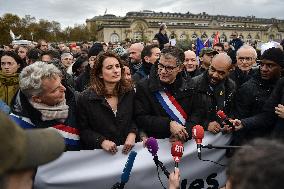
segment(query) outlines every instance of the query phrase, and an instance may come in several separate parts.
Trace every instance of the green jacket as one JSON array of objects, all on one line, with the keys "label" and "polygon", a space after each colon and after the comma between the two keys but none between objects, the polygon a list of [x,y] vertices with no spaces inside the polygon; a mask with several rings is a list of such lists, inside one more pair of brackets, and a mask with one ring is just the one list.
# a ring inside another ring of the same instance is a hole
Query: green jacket
[{"label": "green jacket", "polygon": [[3,100],[6,104],[10,106],[12,104],[10,104],[13,97],[16,93],[19,88],[19,75],[18,73],[12,74],[14,75],[8,76],[4,75],[0,69],[0,99]]}]

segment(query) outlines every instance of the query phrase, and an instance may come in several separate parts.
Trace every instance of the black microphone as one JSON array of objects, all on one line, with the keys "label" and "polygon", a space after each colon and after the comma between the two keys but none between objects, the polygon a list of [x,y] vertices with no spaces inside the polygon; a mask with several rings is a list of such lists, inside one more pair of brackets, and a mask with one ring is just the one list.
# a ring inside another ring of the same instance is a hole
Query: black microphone
[{"label": "black microphone", "polygon": [[160,162],[157,155],[158,149],[159,149],[158,144],[156,139],[152,137],[151,137],[147,139],[146,143],[145,143],[148,150],[152,155],[153,157],[153,159],[157,167],[159,166],[162,170],[166,176],[168,179],[170,174],[169,172],[168,172],[166,168],[161,161]]}]

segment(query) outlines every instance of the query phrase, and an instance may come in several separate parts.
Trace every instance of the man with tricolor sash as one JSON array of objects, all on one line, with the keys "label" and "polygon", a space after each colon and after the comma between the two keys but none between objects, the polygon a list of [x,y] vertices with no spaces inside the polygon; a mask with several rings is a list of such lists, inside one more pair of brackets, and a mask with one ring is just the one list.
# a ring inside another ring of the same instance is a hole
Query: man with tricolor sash
[{"label": "man with tricolor sash", "polygon": [[37,62],[24,68],[20,75],[20,89],[12,101],[12,106],[11,108],[12,112],[10,115],[13,120],[20,126],[25,129],[49,128],[57,131],[64,137],[67,150],[79,150],[79,133],[76,127],[75,112],[75,98],[71,89],[62,85],[61,82],[62,75],[61,71],[52,64],[47,64],[43,62]]},{"label": "man with tricolor sash", "polygon": [[138,127],[144,130],[148,137],[177,139],[185,141],[190,137],[190,129],[187,125],[189,108],[190,91],[189,87],[190,79],[182,77],[181,72],[183,67],[184,57],[183,51],[175,47],[171,47],[162,50],[160,59],[157,66],[155,68],[158,70],[153,71],[148,78],[141,80],[137,85],[135,104],[135,111]]}]

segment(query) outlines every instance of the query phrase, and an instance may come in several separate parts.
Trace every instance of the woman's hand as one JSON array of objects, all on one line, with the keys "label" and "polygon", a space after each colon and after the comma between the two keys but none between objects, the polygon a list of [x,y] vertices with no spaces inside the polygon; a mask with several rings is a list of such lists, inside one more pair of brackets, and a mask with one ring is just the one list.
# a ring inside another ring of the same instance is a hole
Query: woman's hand
[{"label": "woman's hand", "polygon": [[105,151],[109,152],[114,155],[115,154],[116,154],[118,150],[116,144],[113,142],[109,140],[104,140],[101,145],[101,146]]},{"label": "woman's hand", "polygon": [[135,144],[136,134],[132,133],[129,133],[126,139],[124,146],[122,150],[122,153],[127,154],[129,153]]}]

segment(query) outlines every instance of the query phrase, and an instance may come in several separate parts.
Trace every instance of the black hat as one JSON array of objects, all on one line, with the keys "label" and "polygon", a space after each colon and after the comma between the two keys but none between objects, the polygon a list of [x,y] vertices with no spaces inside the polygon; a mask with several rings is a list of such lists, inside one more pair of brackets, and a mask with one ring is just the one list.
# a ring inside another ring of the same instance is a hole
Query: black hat
[{"label": "black hat", "polygon": [[89,50],[88,55],[89,59],[91,56],[97,56],[102,50],[103,52],[103,45],[100,43],[95,43]]},{"label": "black hat", "polygon": [[264,52],[261,57],[261,60],[265,59],[268,60],[272,61],[276,63],[282,67],[283,69],[284,67],[284,52],[279,48],[271,47],[273,48],[270,48],[264,51]]}]

